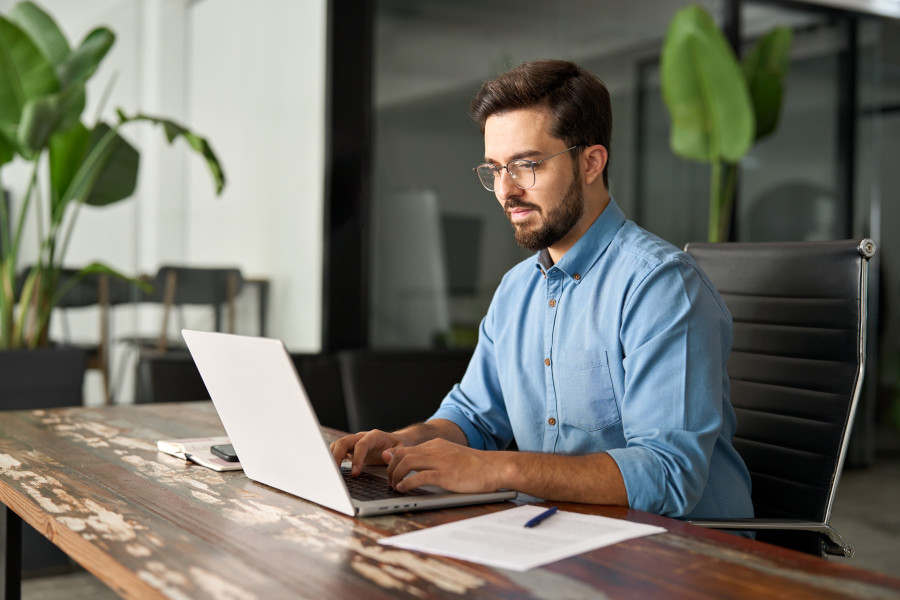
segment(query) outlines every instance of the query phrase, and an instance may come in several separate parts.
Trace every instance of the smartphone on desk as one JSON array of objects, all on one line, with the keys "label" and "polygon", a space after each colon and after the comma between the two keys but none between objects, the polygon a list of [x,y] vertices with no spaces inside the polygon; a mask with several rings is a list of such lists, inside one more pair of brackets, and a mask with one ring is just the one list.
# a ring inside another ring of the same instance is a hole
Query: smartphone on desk
[{"label": "smartphone on desk", "polygon": [[212,454],[228,462],[238,462],[238,457],[234,449],[232,444],[222,444],[220,445],[214,445],[209,448]]}]

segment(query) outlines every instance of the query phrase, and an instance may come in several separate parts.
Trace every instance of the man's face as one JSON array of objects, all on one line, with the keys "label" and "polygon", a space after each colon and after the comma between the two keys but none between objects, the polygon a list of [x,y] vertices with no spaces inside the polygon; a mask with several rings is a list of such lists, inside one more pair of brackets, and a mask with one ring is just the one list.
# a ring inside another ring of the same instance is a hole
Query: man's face
[{"label": "man's face", "polygon": [[[535,251],[553,246],[572,230],[584,213],[584,201],[581,180],[577,172],[578,149],[572,151],[577,167],[573,170],[573,158],[566,153],[535,166],[535,186],[525,190],[516,187],[506,171],[502,170],[495,188],[495,193],[514,229],[517,243],[528,250]],[[521,159],[537,161],[567,149],[565,142],[550,135],[550,115],[546,109],[521,109],[490,116],[485,123],[485,162],[505,166],[510,160]]]}]

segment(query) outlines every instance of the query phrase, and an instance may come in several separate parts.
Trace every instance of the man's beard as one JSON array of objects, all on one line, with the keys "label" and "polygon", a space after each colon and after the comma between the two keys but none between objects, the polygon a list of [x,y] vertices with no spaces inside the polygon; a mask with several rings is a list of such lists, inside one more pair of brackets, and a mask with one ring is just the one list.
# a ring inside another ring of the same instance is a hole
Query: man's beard
[{"label": "man's beard", "polygon": [[550,210],[545,216],[538,206],[512,199],[505,203],[504,208],[506,215],[510,218],[510,210],[519,207],[534,210],[542,218],[542,222],[536,227],[529,227],[523,223],[518,225],[510,220],[514,231],[516,242],[525,249],[532,251],[538,251],[551,246],[565,237],[577,223],[584,213],[584,207],[583,188],[577,172],[560,205]]}]

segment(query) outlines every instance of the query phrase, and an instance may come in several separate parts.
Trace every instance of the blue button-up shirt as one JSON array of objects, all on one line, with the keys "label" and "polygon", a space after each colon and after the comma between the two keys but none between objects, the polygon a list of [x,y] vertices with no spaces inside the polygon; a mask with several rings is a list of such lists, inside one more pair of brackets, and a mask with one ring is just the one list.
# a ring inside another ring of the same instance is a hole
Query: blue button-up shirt
[{"label": "blue button-up shirt", "polygon": [[482,322],[477,347],[463,380],[450,392],[433,418],[449,419],[459,426],[473,449],[503,449],[514,440],[521,451],[581,455],[606,451],[620,467],[631,508],[674,517],[712,518],[752,516],[749,472],[731,444],[736,425],[725,364],[731,347],[732,327],[730,314],[713,286],[689,256],[626,219],[613,200],[592,226],[555,265],[545,250],[506,273]]}]

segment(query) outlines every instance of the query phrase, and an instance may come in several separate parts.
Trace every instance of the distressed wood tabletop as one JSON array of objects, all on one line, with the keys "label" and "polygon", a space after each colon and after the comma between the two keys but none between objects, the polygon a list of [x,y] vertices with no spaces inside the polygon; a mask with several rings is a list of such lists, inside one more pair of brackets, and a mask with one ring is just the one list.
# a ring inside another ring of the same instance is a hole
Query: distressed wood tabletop
[{"label": "distressed wood tabletop", "polygon": [[156,440],[219,435],[225,433],[210,402],[0,412],[0,500],[120,595],[127,598],[256,599],[287,598],[529,598],[554,600],[569,598],[900,598],[900,580],[638,511],[612,507],[557,503],[562,509],[661,525],[669,532],[603,548],[522,573],[378,545],[382,537],[513,507],[509,503],[354,519],[249,480],[240,472],[218,473],[157,451]]}]

